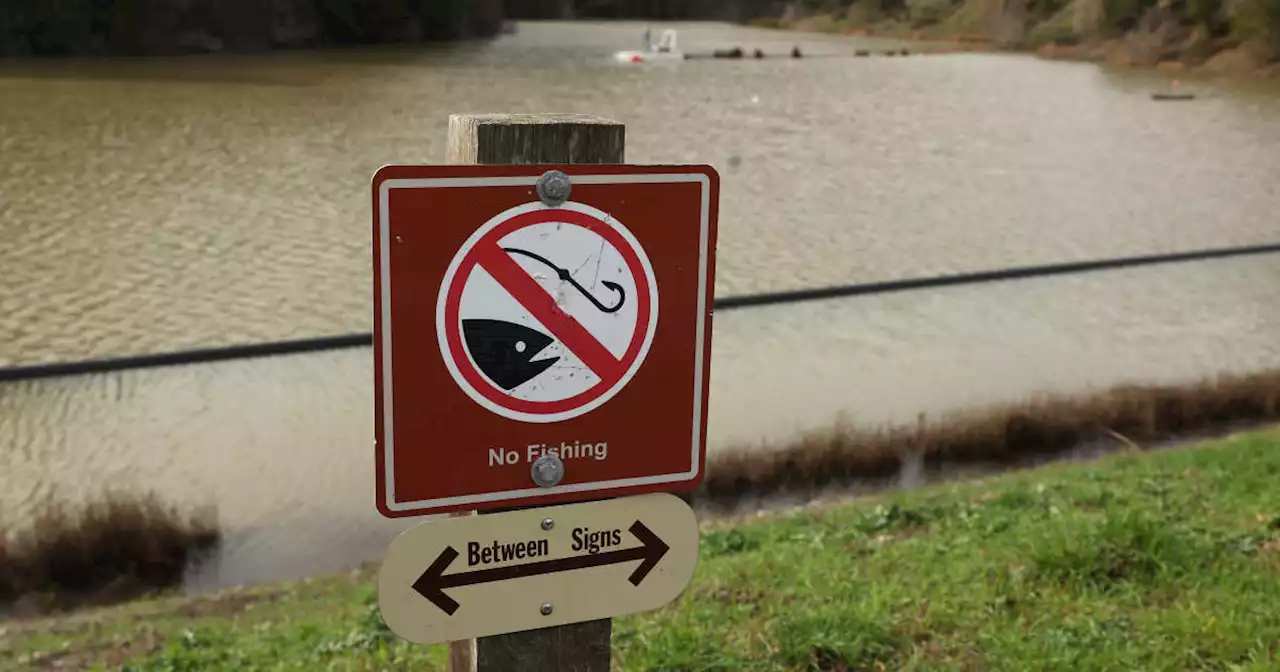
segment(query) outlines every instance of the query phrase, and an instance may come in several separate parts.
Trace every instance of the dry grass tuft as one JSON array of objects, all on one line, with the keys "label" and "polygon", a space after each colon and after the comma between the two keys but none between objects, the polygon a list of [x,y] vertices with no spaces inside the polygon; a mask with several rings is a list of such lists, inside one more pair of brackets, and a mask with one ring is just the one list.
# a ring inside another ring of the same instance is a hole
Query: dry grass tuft
[{"label": "dry grass tuft", "polygon": [[709,459],[705,481],[693,498],[717,505],[731,505],[744,497],[814,491],[856,480],[888,479],[898,473],[904,455],[921,454],[927,462],[1010,464],[1031,458],[1052,456],[1101,439],[1133,447],[1142,442],[1160,441],[1247,423],[1280,421],[1280,369],[1251,375],[1227,376],[1183,386],[1122,386],[1086,396],[1042,395],[1012,406],[955,414],[930,422],[867,431],[841,427],[813,433],[780,450],[739,449]]},{"label": "dry grass tuft", "polygon": [[214,516],[208,512],[185,517],[152,494],[141,496],[123,493],[108,493],[98,500],[77,508],[58,502],[45,503],[30,519],[22,532],[0,531],[0,603],[22,602],[25,609],[47,610],[127,599],[180,584],[189,565],[202,559],[217,546],[221,535]]}]

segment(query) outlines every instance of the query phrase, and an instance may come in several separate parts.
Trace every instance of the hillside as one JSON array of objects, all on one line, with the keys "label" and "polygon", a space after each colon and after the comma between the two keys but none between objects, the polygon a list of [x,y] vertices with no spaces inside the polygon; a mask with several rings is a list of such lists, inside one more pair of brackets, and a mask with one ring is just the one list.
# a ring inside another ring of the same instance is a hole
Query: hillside
[{"label": "hillside", "polygon": [[503,19],[502,0],[186,0],[6,0],[0,4],[0,56],[30,55],[49,56],[118,54],[160,54],[233,51],[238,52],[326,45],[446,40],[493,35],[501,30]]},{"label": "hillside", "polygon": [[[613,625],[614,668],[621,671],[864,670],[1276,670],[1280,659],[1280,494],[1280,437],[1273,428],[1185,449],[1119,455],[1088,465],[1061,465],[975,481],[758,516],[746,521],[704,519],[699,562],[693,582],[679,599],[659,610],[616,618]],[[0,669],[250,670],[442,670],[444,646],[414,646],[389,631],[377,607],[376,566],[362,571],[191,597],[171,595],[114,607],[5,622],[0,642]]]},{"label": "hillside", "polygon": [[800,0],[791,4],[781,17],[763,23],[809,30],[928,37],[965,36],[1003,49],[1034,50],[1045,56],[1105,61],[1124,66],[1196,67],[1215,72],[1261,71],[1280,76],[1280,0],[853,0]]}]

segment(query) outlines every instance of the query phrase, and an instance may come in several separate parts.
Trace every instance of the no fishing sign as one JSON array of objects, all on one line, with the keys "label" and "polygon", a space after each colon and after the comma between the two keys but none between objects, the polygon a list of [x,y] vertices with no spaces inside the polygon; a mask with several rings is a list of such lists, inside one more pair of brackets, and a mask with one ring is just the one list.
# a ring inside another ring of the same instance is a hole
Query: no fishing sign
[{"label": "no fishing sign", "polygon": [[693,489],[701,480],[704,462],[719,175],[709,166],[467,166],[391,166],[380,169],[373,179],[375,424],[378,508],[388,518],[467,509],[538,505],[598,497]]}]

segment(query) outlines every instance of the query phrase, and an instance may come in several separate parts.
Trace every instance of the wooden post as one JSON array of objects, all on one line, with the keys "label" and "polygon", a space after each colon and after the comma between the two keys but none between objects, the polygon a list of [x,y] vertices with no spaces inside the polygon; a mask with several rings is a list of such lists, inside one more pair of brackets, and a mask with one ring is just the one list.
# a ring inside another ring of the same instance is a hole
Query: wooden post
[{"label": "wooden post", "polygon": [[[449,123],[447,161],[452,164],[617,164],[624,163],[625,127],[622,123],[590,115],[568,114],[498,115],[451,115]],[[451,643],[451,668],[457,672],[609,672],[611,657],[611,618],[593,621]]]},{"label": "wooden post", "polygon": [[[476,656],[475,648],[476,640],[449,641],[449,661],[447,669],[451,672],[471,672],[475,669],[474,664]],[[467,517],[476,514],[473,510],[450,513],[449,517]]]},{"label": "wooden post", "polygon": [[608,164],[624,162],[625,127],[622,123],[590,115],[572,114],[552,114],[512,115],[450,115],[447,161],[452,164]]},{"label": "wooden post", "polygon": [[449,643],[449,670],[452,672],[470,672],[475,669],[474,665],[476,640],[463,640]]}]

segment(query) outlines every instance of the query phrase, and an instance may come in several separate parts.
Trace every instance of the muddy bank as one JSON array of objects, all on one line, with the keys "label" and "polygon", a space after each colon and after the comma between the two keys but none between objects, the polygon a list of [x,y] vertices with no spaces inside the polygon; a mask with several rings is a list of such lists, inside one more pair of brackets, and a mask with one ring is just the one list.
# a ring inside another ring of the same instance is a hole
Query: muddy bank
[{"label": "muddy bank", "polygon": [[[722,515],[888,486],[958,478],[1035,465],[1064,457],[1089,459],[1120,450],[1139,450],[1250,425],[1280,422],[1280,369],[1252,375],[1220,378],[1182,386],[1124,386],[1085,396],[1041,396],[1016,405],[922,419],[910,426],[868,430],[837,425],[778,449],[752,445],[709,459],[704,486],[685,498],[710,515]],[[182,584],[188,571],[215,551],[224,533],[210,512],[182,513],[149,495],[110,494],[79,508],[51,502],[17,531],[0,535],[0,615],[28,614],[124,600]]]},{"label": "muddy bank", "polygon": [[922,478],[924,472],[991,471],[1029,465],[1075,453],[1102,454],[1119,449],[1134,450],[1247,425],[1280,422],[1280,369],[1251,375],[1216,378],[1185,386],[1120,386],[1088,396],[1044,395],[1013,405],[928,419],[922,416],[915,425],[869,430],[837,425],[828,430],[815,432],[778,451],[748,445],[708,460],[706,480],[691,500],[709,510],[730,510],[772,499],[806,499],[852,485],[883,484]]},{"label": "muddy bank", "polygon": [[1194,70],[1214,74],[1255,74],[1280,78],[1280,0],[1207,0],[1201,3],[1181,3],[1168,0],[958,0],[842,0],[834,10],[831,3],[808,0],[791,3],[780,15],[754,19],[754,25],[818,32],[872,35],[907,39],[948,41],[949,49],[1029,51],[1047,58],[1100,61],[1119,67],[1156,67],[1168,70]]},{"label": "muddy bank", "polygon": [[221,536],[215,515],[209,510],[185,514],[149,495],[109,492],[94,500],[75,505],[49,499],[18,531],[0,528],[0,615],[22,615],[124,601],[181,584],[188,568],[214,553]]}]

